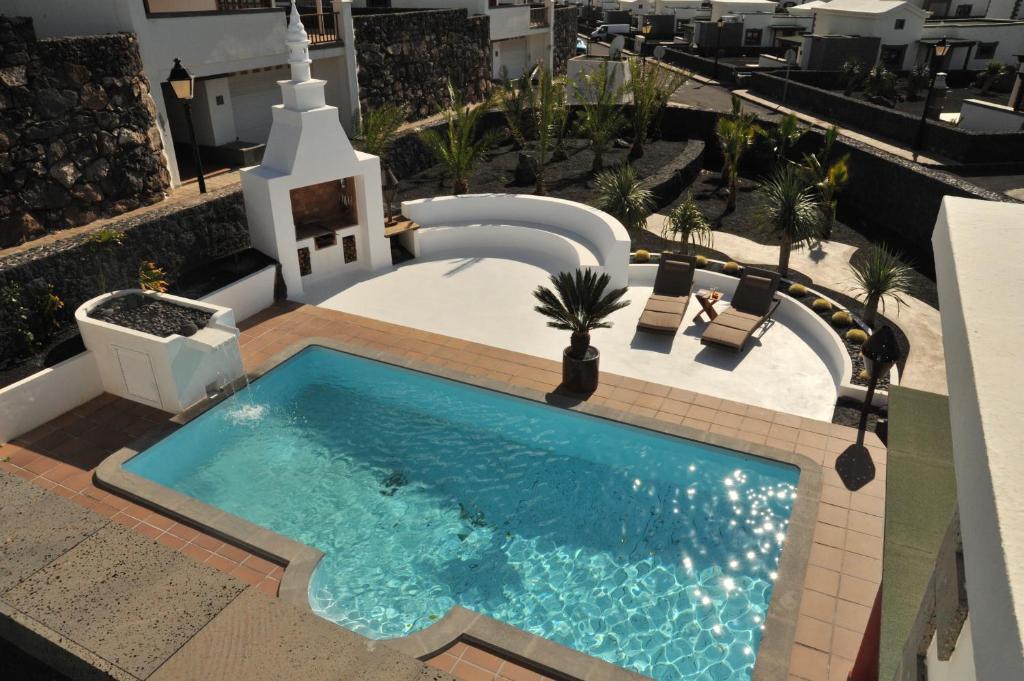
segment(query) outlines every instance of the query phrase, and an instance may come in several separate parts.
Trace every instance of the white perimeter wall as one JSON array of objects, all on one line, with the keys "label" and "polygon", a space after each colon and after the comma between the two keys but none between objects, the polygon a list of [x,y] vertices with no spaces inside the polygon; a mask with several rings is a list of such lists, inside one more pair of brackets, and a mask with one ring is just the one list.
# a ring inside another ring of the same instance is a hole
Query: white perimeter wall
[{"label": "white perimeter wall", "polygon": [[958,126],[967,130],[992,131],[1021,131],[1024,127],[1024,112],[1014,110],[1010,107],[980,100],[966,99],[962,104]]},{"label": "white perimeter wall", "polygon": [[43,370],[0,390],[0,443],[5,443],[102,394],[103,388],[101,377],[93,354],[87,351],[54,366]]},{"label": "white perimeter wall", "polygon": [[975,672],[972,633],[970,622],[970,615],[964,623],[949,661],[939,661],[938,656],[938,636],[933,636],[926,655],[927,675],[928,681],[976,681],[977,677]]},{"label": "white perimeter wall", "polygon": [[977,678],[989,681],[1024,679],[1024,640],[1021,627],[1024,617],[1024,429],[1021,422],[1020,378],[1024,373],[1024,314],[1019,293],[1024,290],[1024,269],[1020,265],[1024,252],[1024,205],[945,197],[932,235],[949,390],[950,416],[972,638]]}]

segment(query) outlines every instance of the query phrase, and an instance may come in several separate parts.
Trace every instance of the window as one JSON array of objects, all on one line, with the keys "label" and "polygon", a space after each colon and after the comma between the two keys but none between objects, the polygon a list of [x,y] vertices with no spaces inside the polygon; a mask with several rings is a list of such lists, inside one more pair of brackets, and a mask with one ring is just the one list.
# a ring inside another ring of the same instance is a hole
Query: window
[{"label": "window", "polygon": [[988,43],[978,43],[976,49],[974,57],[976,59],[990,60],[994,59],[998,42],[992,42]]},{"label": "window", "polygon": [[905,19],[897,19],[895,22],[895,30],[903,30],[905,27]]},{"label": "window", "polygon": [[880,60],[885,67],[891,71],[901,70],[903,66],[904,57],[907,47],[906,45],[887,46],[883,45],[881,49]]},{"label": "window", "polygon": [[963,5],[959,5],[956,7],[955,16],[958,17],[970,17],[972,13],[973,5],[967,4]]},{"label": "window", "polygon": [[744,34],[744,46],[760,46],[762,41],[763,29],[747,29]]}]

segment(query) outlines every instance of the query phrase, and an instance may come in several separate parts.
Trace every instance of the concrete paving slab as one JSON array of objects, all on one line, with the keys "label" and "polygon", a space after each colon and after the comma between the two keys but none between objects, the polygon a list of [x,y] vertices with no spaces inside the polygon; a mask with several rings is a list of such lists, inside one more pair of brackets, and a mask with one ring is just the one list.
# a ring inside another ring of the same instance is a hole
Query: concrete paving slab
[{"label": "concrete paving slab", "polygon": [[0,472],[0,594],[10,589],[40,570],[109,523],[108,519],[62,498],[48,493],[40,487],[10,474]]},{"label": "concrete paving slab", "polygon": [[[0,600],[55,632],[139,679],[147,678],[244,590],[244,583],[209,567],[204,566],[145,537],[116,525],[108,525],[41,570],[0,596]],[[45,502],[49,505],[55,502],[51,495]]]},{"label": "concrete paving slab", "polygon": [[235,679],[250,681],[276,681],[287,678],[308,681],[447,681],[453,678],[442,672],[426,668],[424,664],[390,649],[383,642],[370,640],[278,599],[273,599],[250,588],[236,599],[194,638],[152,675],[149,681],[229,681]]}]

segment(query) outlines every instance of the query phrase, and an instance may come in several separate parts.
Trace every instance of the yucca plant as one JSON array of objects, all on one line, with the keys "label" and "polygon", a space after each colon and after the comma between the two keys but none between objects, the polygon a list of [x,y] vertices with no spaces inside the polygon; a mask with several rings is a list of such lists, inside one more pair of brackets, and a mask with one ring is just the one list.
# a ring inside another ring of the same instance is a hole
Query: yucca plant
[{"label": "yucca plant", "polygon": [[716,123],[716,134],[723,157],[722,175],[723,183],[728,187],[727,211],[735,210],[737,197],[737,188],[740,162],[753,143],[760,130],[754,114],[743,112],[738,97],[733,95],[733,113],[731,117],[721,116]]},{"label": "yucca plant", "polygon": [[397,132],[409,114],[408,106],[398,106],[389,103],[370,110],[363,117],[356,131],[355,138],[357,148],[367,153],[380,157],[384,168],[384,158],[392,146],[397,137]]},{"label": "yucca plant", "polygon": [[535,158],[537,164],[535,194],[540,195],[546,194],[545,173],[549,161],[557,145],[560,133],[564,129],[565,111],[567,110],[564,81],[554,77],[545,68],[539,72],[539,83],[536,89],[535,105],[533,109],[533,122],[537,143]]},{"label": "yucca plant", "polygon": [[[523,149],[530,135],[532,110],[536,103],[536,94],[529,70],[517,79],[504,78],[505,83],[500,89],[497,96],[497,102],[505,120],[508,131],[516,149]],[[503,74],[507,72],[503,66]]]},{"label": "yucca plant", "polygon": [[579,134],[590,141],[590,147],[593,154],[592,173],[599,173],[603,168],[603,157],[624,126],[625,120],[621,103],[622,88],[614,85],[609,65],[605,64],[603,68],[595,68],[584,76],[581,83],[573,81],[574,94],[581,107],[577,120],[576,127]]},{"label": "yucca plant", "polygon": [[693,197],[692,192],[688,192],[684,200],[670,211],[665,219],[662,237],[676,240],[679,244],[680,250],[693,255],[697,247],[711,248],[713,244],[713,231]]},{"label": "yucca plant", "polygon": [[634,167],[624,164],[617,167],[600,172],[595,179],[597,194],[596,206],[616,218],[633,234],[645,229],[647,217],[653,208],[653,193],[641,184]]},{"label": "yucca plant", "polygon": [[783,117],[775,127],[759,128],[758,133],[765,141],[772,156],[775,168],[788,161],[788,154],[804,135],[806,130],[800,127],[799,122],[795,114],[791,113]]},{"label": "yucca plant", "polygon": [[780,248],[778,271],[784,277],[788,275],[790,254],[793,247],[813,242],[819,234],[820,214],[815,188],[808,181],[806,175],[793,165],[785,165],[774,172],[757,190],[759,203],[758,214],[762,228],[778,241]]},{"label": "yucca plant", "polygon": [[911,293],[913,289],[912,268],[901,260],[900,254],[896,251],[890,250],[885,246],[876,244],[869,247],[861,257],[855,258],[849,267],[856,283],[851,290],[859,300],[864,301],[863,321],[869,326],[874,327],[880,302],[884,311],[886,298],[892,298],[900,307],[905,301],[899,296]]},{"label": "yucca plant", "polygon": [[449,81],[447,85],[447,106],[441,110],[445,123],[445,130],[443,134],[434,129],[428,129],[420,132],[419,136],[424,145],[430,150],[452,180],[453,193],[457,195],[467,193],[469,189],[469,178],[477,164],[487,155],[497,142],[498,133],[492,130],[480,135],[477,131],[479,122],[491,102],[486,101],[475,107],[465,104],[460,94]]},{"label": "yucca plant", "polygon": [[658,63],[644,61],[634,58],[629,61],[630,79],[626,89],[632,99],[632,121],[633,135],[632,144],[628,156],[632,159],[643,157],[644,151],[643,146],[651,131],[652,125],[658,118],[661,111],[667,104],[670,97],[685,81],[685,77],[662,67]]},{"label": "yucca plant", "polygon": [[538,304],[533,309],[548,319],[547,326],[572,332],[569,354],[573,359],[584,359],[590,346],[590,332],[600,328],[610,328],[613,323],[606,321],[607,317],[616,311],[629,305],[629,300],[622,300],[628,289],[620,288],[606,291],[611,280],[607,273],[598,273],[590,269],[578,269],[573,272],[564,271],[550,276],[551,288],[540,286],[532,293]]}]

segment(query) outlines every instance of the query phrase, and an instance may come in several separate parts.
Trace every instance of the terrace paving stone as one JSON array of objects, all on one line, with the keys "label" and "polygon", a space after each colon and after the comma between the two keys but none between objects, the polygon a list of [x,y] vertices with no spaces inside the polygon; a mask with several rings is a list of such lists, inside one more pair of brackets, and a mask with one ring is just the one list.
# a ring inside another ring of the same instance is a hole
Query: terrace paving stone
[{"label": "terrace paving stone", "polygon": [[280,600],[249,589],[227,606],[216,618],[150,677],[150,681],[169,681],[183,679],[194,681],[222,681],[228,679],[244,679],[248,681],[278,681],[282,679],[333,679],[339,681],[445,681],[452,677],[436,669],[426,669],[422,663],[390,649],[380,642],[372,641]]},{"label": "terrace paving stone", "polygon": [[0,557],[0,594],[13,588],[92,535],[109,523],[107,519],[69,501],[48,493],[41,487],[11,475],[0,473],[0,543],[3,547]]},{"label": "terrace paving stone", "polygon": [[0,596],[0,600],[28,617],[137,678],[145,679],[243,591],[245,584],[210,568],[205,567],[134,532],[112,524],[101,529],[47,566]]}]

